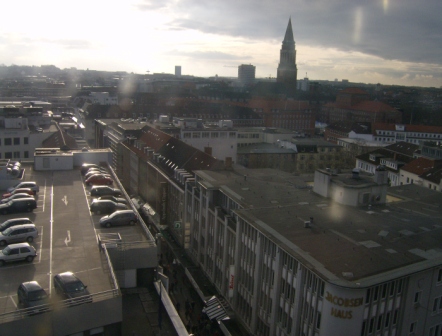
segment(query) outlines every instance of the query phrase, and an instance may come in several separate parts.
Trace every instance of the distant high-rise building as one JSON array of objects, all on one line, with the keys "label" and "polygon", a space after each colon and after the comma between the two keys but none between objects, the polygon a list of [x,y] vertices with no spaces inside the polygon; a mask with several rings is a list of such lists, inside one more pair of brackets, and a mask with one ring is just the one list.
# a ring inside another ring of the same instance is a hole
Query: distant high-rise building
[{"label": "distant high-rise building", "polygon": [[181,66],[175,66],[175,76],[181,76]]},{"label": "distant high-rise building", "polygon": [[250,64],[243,64],[239,66],[238,67],[238,78],[239,82],[243,85],[246,85],[253,84],[255,80],[255,69],[256,67]]},{"label": "distant high-rise building", "polygon": [[280,62],[278,66],[277,73],[277,81],[292,86],[296,89],[297,75],[296,56],[295,43],[292,28],[291,19],[290,17],[288,24],[285,35],[280,52]]}]

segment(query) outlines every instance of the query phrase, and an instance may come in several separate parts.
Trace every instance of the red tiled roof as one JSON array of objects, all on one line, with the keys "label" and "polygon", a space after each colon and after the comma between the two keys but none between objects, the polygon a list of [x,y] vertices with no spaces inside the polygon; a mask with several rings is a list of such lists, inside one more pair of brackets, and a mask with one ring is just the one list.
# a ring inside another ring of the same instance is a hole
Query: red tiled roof
[{"label": "red tiled roof", "polygon": [[397,112],[399,111],[389,105],[379,101],[364,101],[354,105],[350,106],[333,102],[325,104],[324,107],[336,108],[348,110],[362,111],[372,113],[391,111],[393,111]]},{"label": "red tiled roof", "polygon": [[442,167],[436,167],[432,169],[427,171],[423,174],[420,177],[424,179],[425,180],[438,184],[440,184],[442,179]]},{"label": "red tiled roof", "polygon": [[393,111],[397,111],[397,110],[389,105],[379,101],[364,101],[352,106],[352,109],[357,110],[359,110],[369,112],[376,112]]},{"label": "red tiled roof", "polygon": [[277,109],[280,111],[293,111],[309,109],[310,107],[308,101],[283,100],[278,100],[262,99],[253,98],[248,102],[247,106],[251,108],[259,108],[266,112],[270,111],[273,109]]},{"label": "red tiled roof", "polygon": [[423,174],[435,166],[435,161],[422,157],[420,157],[416,159],[403,166],[401,169],[408,172],[418,175],[422,175]]}]

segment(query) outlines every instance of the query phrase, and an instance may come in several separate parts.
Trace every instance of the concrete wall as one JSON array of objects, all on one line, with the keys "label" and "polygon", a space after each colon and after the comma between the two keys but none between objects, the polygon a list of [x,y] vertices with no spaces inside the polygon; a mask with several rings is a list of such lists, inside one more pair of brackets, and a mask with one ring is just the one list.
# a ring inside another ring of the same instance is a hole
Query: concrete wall
[{"label": "concrete wall", "polygon": [[42,171],[46,170],[47,171],[52,170],[50,171],[59,170],[72,170],[74,165],[74,159],[71,152],[66,154],[68,155],[62,154],[54,154],[38,156],[34,156],[34,170],[38,171]]},{"label": "concrete wall", "polygon": [[331,174],[328,174],[322,171],[317,170],[315,171],[314,184],[313,191],[318,194],[324,197],[328,197],[330,196],[329,191],[330,186]]},{"label": "concrete wall", "polygon": [[[122,296],[116,297],[96,302],[69,307],[55,309],[48,313],[28,317],[1,324],[0,335],[5,336],[30,335],[69,335],[88,330],[100,327],[104,327],[110,331],[105,335],[118,335],[117,331],[122,320]],[[115,329],[113,333],[111,329]]]}]

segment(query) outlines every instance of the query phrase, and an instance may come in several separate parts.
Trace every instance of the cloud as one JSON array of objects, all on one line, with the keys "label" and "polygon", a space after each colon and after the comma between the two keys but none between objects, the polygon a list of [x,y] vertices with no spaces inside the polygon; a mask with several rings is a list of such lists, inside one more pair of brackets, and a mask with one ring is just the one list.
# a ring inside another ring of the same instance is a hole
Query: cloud
[{"label": "cloud", "polygon": [[157,1],[147,0],[143,0],[139,3],[137,3],[133,5],[136,9],[143,11],[151,11],[166,8],[168,7],[168,5],[167,1]]},{"label": "cloud", "polygon": [[70,49],[91,49],[93,46],[90,41],[84,40],[46,40],[45,43],[56,44],[62,46],[63,48]]},{"label": "cloud", "polygon": [[241,60],[245,60],[253,58],[249,56],[230,54],[224,52],[216,51],[181,51],[173,50],[167,52],[167,54],[177,56],[184,56],[193,59],[216,60],[223,60],[228,61],[237,60],[235,61]]},{"label": "cloud", "polygon": [[174,5],[174,12],[184,14],[178,15],[171,22],[174,27],[198,30],[206,33],[253,39],[282,40],[289,16],[291,15],[296,45],[308,45],[329,48],[335,48],[345,51],[355,51],[381,57],[385,59],[415,62],[442,63],[442,21],[439,16],[442,11],[442,0],[427,0],[423,2],[412,0],[369,1],[365,2],[350,0],[319,0],[313,1],[299,0],[293,1],[281,0],[267,1],[245,0],[239,1],[235,0],[212,1],[209,6],[206,1],[194,0],[178,0]]}]

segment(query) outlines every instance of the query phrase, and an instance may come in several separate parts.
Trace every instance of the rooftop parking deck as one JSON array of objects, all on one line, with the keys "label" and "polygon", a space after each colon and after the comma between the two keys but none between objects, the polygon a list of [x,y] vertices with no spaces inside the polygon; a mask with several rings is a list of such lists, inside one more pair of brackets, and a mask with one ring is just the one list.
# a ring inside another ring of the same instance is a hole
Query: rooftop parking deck
[{"label": "rooftop parking deck", "polygon": [[[89,210],[89,205],[92,200],[89,194],[89,187],[84,184],[79,170],[44,172],[37,172],[28,166],[25,180],[37,181],[41,189],[37,196],[37,208],[31,213],[23,213],[11,215],[0,215],[0,222],[17,217],[28,217],[36,224],[40,236],[31,244],[37,249],[38,255],[32,263],[19,262],[3,265],[0,274],[0,335],[14,335],[12,327],[17,324],[6,325],[9,320],[22,324],[33,323],[34,317],[22,319],[27,314],[21,314],[18,310],[17,288],[23,282],[35,280],[46,290],[54,303],[52,312],[43,315],[49,315],[38,320],[37,324],[52,318],[52,334],[65,334],[65,330],[60,332],[55,328],[69,328],[69,333],[90,329],[98,326],[121,322],[122,317],[121,296],[115,276],[106,251],[99,248],[97,237],[101,232],[109,233],[118,232],[124,242],[148,242],[150,239],[140,225],[109,228],[102,228],[99,224],[100,215],[92,215]],[[65,303],[54,291],[53,276],[66,271],[73,271],[87,287],[93,298],[93,302],[79,306],[66,308]],[[98,315],[103,316],[103,312],[107,312],[106,318],[98,318]]]}]

